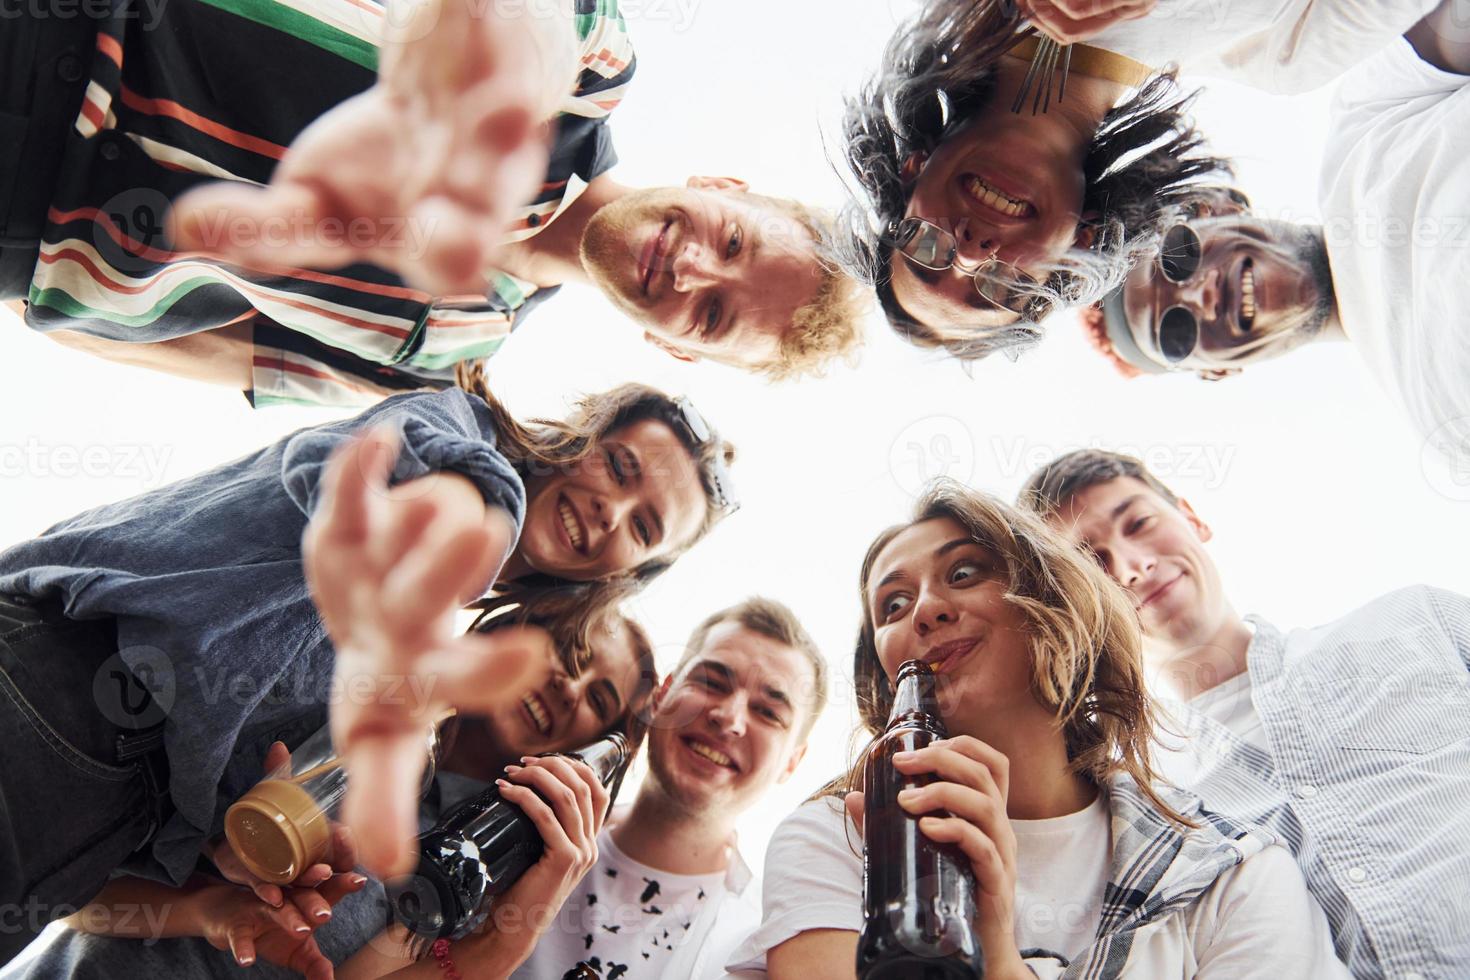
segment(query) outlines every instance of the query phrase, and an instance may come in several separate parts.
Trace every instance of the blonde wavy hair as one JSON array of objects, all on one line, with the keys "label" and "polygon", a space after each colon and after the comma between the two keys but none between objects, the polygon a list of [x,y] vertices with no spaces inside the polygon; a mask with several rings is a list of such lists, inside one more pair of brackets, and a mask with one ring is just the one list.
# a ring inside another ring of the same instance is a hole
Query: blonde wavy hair
[{"label": "blonde wavy hair", "polygon": [[839,263],[830,257],[834,228],[832,216],[792,199],[750,194],[750,196],[786,213],[804,227],[812,237],[819,267],[820,285],[812,301],[794,311],[790,326],[783,335],[774,360],[754,366],[754,371],[772,381],[784,381],[807,377],[819,377],[835,359],[853,360],[862,343],[861,321],[872,304],[867,288],[843,271]]}]

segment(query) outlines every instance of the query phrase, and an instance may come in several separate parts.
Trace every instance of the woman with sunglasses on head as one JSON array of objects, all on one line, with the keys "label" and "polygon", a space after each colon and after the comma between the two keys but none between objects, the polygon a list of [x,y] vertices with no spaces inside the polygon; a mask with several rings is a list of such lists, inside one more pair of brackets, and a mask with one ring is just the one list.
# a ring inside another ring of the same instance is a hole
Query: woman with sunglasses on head
[{"label": "woman with sunglasses on head", "polygon": [[[898,803],[928,839],[955,848],[973,872],[977,888],[973,920],[989,980],[1041,977],[1346,977],[1346,969],[1335,959],[1324,915],[1312,899],[1291,856],[1265,833],[1203,809],[1196,797],[1156,784],[1149,760],[1155,709],[1144,688],[1137,618],[1121,591],[1088,559],[1040,522],[987,495],[942,482],[921,499],[911,521],[886,530],[870,546],[859,577],[863,618],[854,660],[854,679],[864,729],[875,738],[885,730],[900,665],[920,659],[935,673],[947,738],[893,758],[894,767],[923,784],[898,795]],[[776,980],[852,978],[863,915],[861,762],[782,822],[767,849],[763,924],[732,957],[732,970],[763,969]]]},{"label": "woman with sunglasses on head", "polygon": [[[421,726],[445,704],[476,712],[500,708],[540,665],[454,636],[454,617],[461,604],[491,589],[557,584],[588,599],[596,589],[641,582],[663,570],[733,507],[726,467],[733,454],[689,404],[631,384],[586,399],[566,420],[517,422],[498,402],[459,390],[394,397],[350,420],[305,429],[247,457],[156,491],[84,513],[0,554],[0,611],[4,627],[0,729],[14,756],[0,772],[0,887],[5,901],[77,906],[92,896],[115,868],[182,885],[223,816],[220,788],[234,773],[253,778],[271,741],[297,741],[329,721],[351,777],[343,814],[366,866],[378,874],[398,870],[411,860],[415,791],[425,758]],[[11,934],[0,946],[7,960],[30,936]]]},{"label": "woman with sunglasses on head", "polygon": [[[252,975],[325,977],[378,934],[390,915],[382,883],[340,872],[312,888],[249,889],[199,873],[182,890],[132,877],[114,878],[94,900],[67,920],[74,930],[63,933],[15,976],[19,978],[81,977],[90,980],[119,980],[141,976],[234,977],[240,966],[256,966]],[[539,786],[553,800],[559,786],[605,796],[605,791],[578,766],[535,762],[507,776],[505,767],[528,756],[574,750],[616,731],[624,734],[635,753],[645,733],[641,713],[658,681],[652,646],[642,626],[618,612],[612,590],[592,605],[570,602],[564,594],[532,590],[478,603],[483,610],[470,632],[545,659],[548,678],[488,715],[459,715],[440,725],[439,763],[419,809],[419,829],[430,827],[450,808],[502,777],[524,786]],[[597,830],[556,813],[538,796],[525,794],[516,802],[563,827],[570,846],[551,850],[498,902],[530,905],[559,900],[557,885],[582,870],[574,856],[585,853]],[[352,868],[350,838],[338,837],[344,853],[332,855],[334,867]],[[286,746],[276,742],[267,758],[267,771],[284,758]]]}]

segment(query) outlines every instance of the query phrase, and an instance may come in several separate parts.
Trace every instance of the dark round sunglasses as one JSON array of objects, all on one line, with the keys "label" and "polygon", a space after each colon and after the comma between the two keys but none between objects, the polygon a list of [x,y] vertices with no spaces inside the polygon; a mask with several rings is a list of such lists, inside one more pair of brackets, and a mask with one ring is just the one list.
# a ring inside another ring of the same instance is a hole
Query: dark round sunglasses
[{"label": "dark round sunglasses", "polygon": [[[1197,275],[1202,262],[1202,241],[1188,225],[1179,224],[1170,228],[1164,235],[1156,262],[1160,274],[1170,282],[1181,285]],[[1178,364],[1193,354],[1199,342],[1200,326],[1197,317],[1185,307],[1175,306],[1165,311],[1157,322],[1156,345],[1162,356],[1171,365]]]}]

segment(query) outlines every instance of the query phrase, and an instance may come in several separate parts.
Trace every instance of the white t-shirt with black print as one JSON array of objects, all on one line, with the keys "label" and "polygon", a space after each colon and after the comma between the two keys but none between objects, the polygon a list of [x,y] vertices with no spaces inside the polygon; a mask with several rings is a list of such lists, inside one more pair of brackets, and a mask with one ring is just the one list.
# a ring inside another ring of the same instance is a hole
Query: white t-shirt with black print
[{"label": "white t-shirt with black print", "polygon": [[692,875],[669,874],[632,860],[617,847],[606,827],[598,837],[599,860],[572,893],[528,960],[512,974],[513,980],[562,980],[584,963],[605,980],[651,980],[663,977],[686,940],[698,936],[701,913],[712,913],[725,896],[727,872]]}]

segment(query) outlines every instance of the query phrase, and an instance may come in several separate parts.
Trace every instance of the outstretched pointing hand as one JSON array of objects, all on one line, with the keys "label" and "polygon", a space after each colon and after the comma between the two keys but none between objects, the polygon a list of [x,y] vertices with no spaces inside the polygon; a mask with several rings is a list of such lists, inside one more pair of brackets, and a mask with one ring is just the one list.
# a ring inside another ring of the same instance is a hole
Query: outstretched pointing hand
[{"label": "outstretched pointing hand", "polygon": [[179,198],[170,214],[169,233],[177,248],[209,252],[238,263],[267,267],[337,267],[364,260],[396,272],[410,284],[432,295],[484,291],[484,276],[513,212],[534,197],[546,173],[550,121],[574,84],[579,63],[568,3],[531,3],[505,15],[483,0],[393,0],[386,9],[379,79],[371,89],[329,110],[296,138],[264,189],[232,181],[208,185]]},{"label": "outstretched pointing hand", "polygon": [[483,711],[501,706],[543,679],[549,658],[514,642],[490,643],[481,635],[458,637],[455,616],[465,601],[483,593],[508,555],[516,532],[510,516],[487,506],[468,478],[452,473],[436,473],[390,488],[387,478],[398,449],[393,433],[374,429],[338,450],[329,462],[316,510],[302,540],[305,577],[336,651],[331,719],[333,742],[347,769],[349,782],[341,819],[353,832],[363,864],[380,876],[409,870],[416,831],[417,798],[427,754],[429,725],[451,705]]}]

